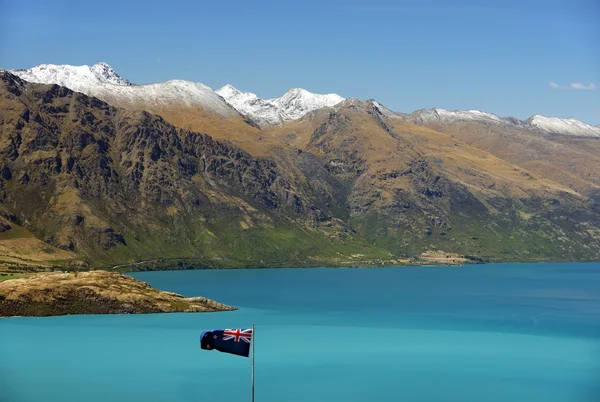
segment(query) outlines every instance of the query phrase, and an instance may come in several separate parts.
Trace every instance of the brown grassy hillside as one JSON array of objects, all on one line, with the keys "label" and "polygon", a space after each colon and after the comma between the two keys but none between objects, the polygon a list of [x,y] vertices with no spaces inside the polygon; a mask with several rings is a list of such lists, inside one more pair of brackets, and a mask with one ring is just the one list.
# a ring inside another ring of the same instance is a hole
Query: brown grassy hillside
[{"label": "brown grassy hillside", "polygon": [[235,310],[236,309],[203,297],[191,297],[187,298],[175,293],[167,292],[152,288],[146,283],[122,274],[102,271],[76,273],[42,273],[26,278],[9,280],[0,282],[0,317],[13,316],[42,316],[72,314],[112,314],[135,313],[197,312],[209,312]]}]

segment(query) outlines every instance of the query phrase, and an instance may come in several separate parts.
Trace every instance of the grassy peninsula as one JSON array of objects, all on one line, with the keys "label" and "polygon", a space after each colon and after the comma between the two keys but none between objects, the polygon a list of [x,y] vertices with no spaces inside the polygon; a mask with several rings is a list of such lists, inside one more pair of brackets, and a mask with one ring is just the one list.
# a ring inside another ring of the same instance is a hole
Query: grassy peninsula
[{"label": "grassy peninsula", "polygon": [[74,273],[40,273],[24,278],[0,281],[0,317],[19,316],[51,316],[73,314],[126,314],[184,312],[211,312],[236,310],[234,308],[203,297],[187,297],[171,292],[155,289],[146,283],[120,273],[101,271],[91,271]]}]

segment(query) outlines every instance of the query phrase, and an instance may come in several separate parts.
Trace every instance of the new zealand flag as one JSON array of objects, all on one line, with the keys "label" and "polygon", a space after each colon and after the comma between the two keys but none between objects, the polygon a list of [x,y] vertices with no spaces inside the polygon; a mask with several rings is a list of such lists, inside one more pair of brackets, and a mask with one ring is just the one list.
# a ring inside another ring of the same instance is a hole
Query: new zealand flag
[{"label": "new zealand flag", "polygon": [[210,350],[216,350],[222,352],[248,357],[252,340],[252,329],[226,329],[222,330],[215,330],[203,332],[200,337],[200,345],[201,349]]}]

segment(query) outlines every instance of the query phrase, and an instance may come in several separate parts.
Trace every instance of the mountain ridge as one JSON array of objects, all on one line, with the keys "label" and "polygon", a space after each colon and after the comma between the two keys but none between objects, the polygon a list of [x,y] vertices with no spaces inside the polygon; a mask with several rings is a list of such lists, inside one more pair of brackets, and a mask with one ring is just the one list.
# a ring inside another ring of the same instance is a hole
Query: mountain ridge
[{"label": "mountain ridge", "polygon": [[68,88],[122,107],[137,108],[139,104],[149,104],[150,109],[174,104],[182,106],[199,106],[212,113],[225,117],[233,117],[239,113],[205,84],[182,80],[169,80],[164,82],[147,84],[133,84],[119,75],[107,63],[99,63],[92,66],[76,66],[43,64],[27,70],[14,70],[8,71],[25,80],[36,83],[60,85]]},{"label": "mountain ridge", "polygon": [[153,113],[146,111],[147,102],[127,109],[61,86],[32,83],[5,71],[0,74],[0,216],[0,240],[30,233],[50,246],[69,252],[70,264],[95,267],[118,266],[136,263],[160,266],[187,267],[189,263],[212,267],[265,266],[366,265],[418,261],[420,255],[450,255],[461,260],[492,261],[588,260],[600,258],[600,179],[595,170],[600,141],[595,137],[532,135],[530,127],[490,123],[490,115],[472,111],[467,122],[414,124],[409,115],[393,112],[374,100],[345,99],[333,106],[312,110],[301,117],[259,129],[250,125],[239,113],[227,118],[176,106]]},{"label": "mountain ridge", "polygon": [[406,119],[414,123],[423,125],[435,123],[447,124],[457,122],[480,122],[496,124],[503,124],[509,126],[528,129],[534,132],[546,134],[557,134],[590,137],[600,137],[600,129],[596,127],[572,118],[565,118],[551,117],[535,114],[525,120],[520,120],[513,117],[500,117],[494,114],[477,110],[455,110],[451,111],[441,108],[434,108],[430,109],[420,109],[408,115]]},{"label": "mountain ridge", "polygon": [[[263,99],[254,93],[241,91],[229,84],[215,90],[201,83],[175,79],[149,84],[134,84],[121,76],[107,63],[100,62],[91,66],[81,66],[42,64],[29,69],[8,70],[14,74],[31,82],[62,85],[70,89],[98,97],[105,101],[123,106],[135,107],[140,98],[151,99],[151,103],[158,108],[167,104],[179,103],[185,106],[198,106],[205,107],[207,111],[229,118],[234,111],[245,116],[260,127],[271,125],[280,125],[287,121],[299,119],[310,112],[322,108],[334,106],[346,99],[336,94],[315,94],[300,88],[292,88],[279,98]],[[441,123],[459,120],[476,120],[527,128],[537,133],[594,137],[600,137],[600,125],[594,126],[570,117],[564,118],[535,114],[524,120],[513,117],[500,117],[492,113],[478,110],[449,110],[441,108],[419,109],[408,114],[389,110],[389,115],[402,116],[412,122],[419,124],[432,123],[432,119],[438,119]],[[137,89],[121,90],[121,94],[111,92],[121,86]],[[215,94],[225,101],[225,105],[214,96]],[[101,89],[106,85],[110,85],[109,89]]]},{"label": "mountain ridge", "polygon": [[271,125],[280,125],[286,121],[295,120],[315,110],[336,105],[345,99],[337,94],[316,94],[301,88],[292,88],[279,98],[262,99],[253,93],[241,91],[229,84],[215,91],[241,113],[246,114],[254,121],[262,126]]},{"label": "mountain ridge", "polygon": [[381,257],[389,254],[369,245],[357,235],[351,236],[342,232],[335,236],[329,234],[337,228],[351,233],[341,218],[339,201],[331,196],[333,183],[304,177],[301,169],[285,167],[273,159],[256,158],[229,142],[218,141],[205,134],[175,127],[159,116],[146,112],[116,108],[95,98],[59,86],[30,83],[4,71],[0,76],[0,193],[2,220],[17,225],[4,224],[0,239],[16,237],[15,229],[22,225],[41,240],[60,249],[75,252],[83,260],[73,264],[109,266],[144,260],[192,260],[205,266],[295,265],[313,261],[352,261],[350,250],[366,258]]}]

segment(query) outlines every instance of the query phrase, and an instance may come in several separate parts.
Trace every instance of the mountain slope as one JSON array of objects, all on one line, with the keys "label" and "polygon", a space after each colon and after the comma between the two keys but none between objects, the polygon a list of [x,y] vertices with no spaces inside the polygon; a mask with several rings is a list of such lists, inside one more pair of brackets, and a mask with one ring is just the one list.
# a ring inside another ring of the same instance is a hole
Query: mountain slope
[{"label": "mountain slope", "polygon": [[134,110],[142,110],[158,114],[171,123],[184,128],[209,134],[215,139],[232,141],[254,155],[259,156],[264,154],[263,146],[259,142],[259,133],[255,123],[240,114],[220,96],[210,88],[200,83],[178,80],[172,80],[161,83],[142,85],[135,85],[120,76],[106,62],[90,66],[51,65],[45,64],[26,70],[11,70],[14,74],[29,82],[60,85],[81,93],[98,98],[114,106]]},{"label": "mountain slope", "polygon": [[[600,162],[600,137],[589,135],[573,135],[573,132],[560,135],[544,132],[527,122],[509,118],[488,117],[483,113],[453,112],[448,115],[435,113],[431,111],[421,111],[411,115],[406,119],[418,124],[450,135],[455,139],[491,153],[498,157],[572,189],[584,195],[597,191],[600,185],[600,177],[597,173],[597,167]],[[575,127],[587,127],[584,123],[579,122]],[[567,122],[564,131],[571,127]],[[563,127],[558,122],[554,127]]]},{"label": "mountain slope", "polygon": [[27,83],[8,73],[0,73],[0,199],[12,222],[22,226],[50,245],[76,253],[94,266],[126,263],[139,260],[193,258],[196,262],[210,266],[269,265],[300,265],[312,261],[345,263],[354,259],[351,255],[358,252],[368,259],[389,256],[386,252],[364,244],[358,235],[331,236],[332,229],[345,227],[337,218],[336,201],[313,193],[321,188],[318,180],[310,181],[277,165],[273,160],[257,159],[232,144],[219,142],[206,135],[174,127],[158,116],[147,113],[115,108],[101,101],[63,87]]},{"label": "mountain slope", "polygon": [[230,141],[240,146],[255,156],[267,156],[271,154],[264,148],[281,145],[265,143],[259,131],[259,126],[276,124],[296,118],[309,111],[336,103],[344,99],[335,94],[327,95],[312,94],[303,90],[291,90],[281,98],[262,100],[253,94],[240,92],[228,85],[216,92],[201,83],[179,80],[171,80],[160,83],[136,85],[117,74],[113,68],[104,62],[91,66],[77,66],[44,64],[25,70],[14,70],[10,72],[29,82],[60,85],[81,93],[98,98],[114,106],[134,110],[143,110],[158,114],[171,123],[187,129],[207,133],[216,139]]},{"label": "mountain slope", "polygon": [[487,259],[550,259],[579,258],[572,252],[577,249],[582,258],[598,258],[599,233],[597,229],[600,221],[592,200],[579,194],[571,189],[458,141],[447,135],[408,123],[398,118],[387,118],[373,102],[363,102],[351,99],[336,106],[333,111],[316,111],[271,133],[285,139],[291,145],[312,153],[323,160],[328,171],[344,184],[350,214],[349,221],[356,230],[394,253],[417,255],[427,250],[441,249],[450,252],[481,256]]}]

